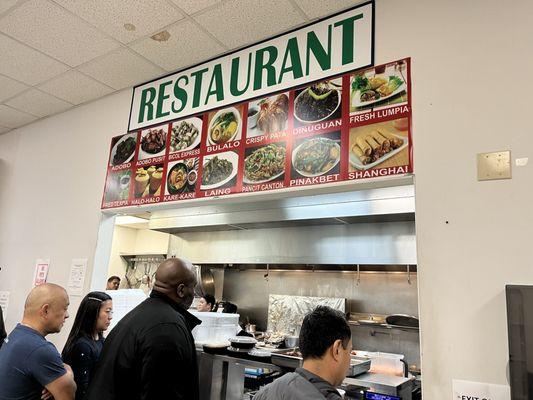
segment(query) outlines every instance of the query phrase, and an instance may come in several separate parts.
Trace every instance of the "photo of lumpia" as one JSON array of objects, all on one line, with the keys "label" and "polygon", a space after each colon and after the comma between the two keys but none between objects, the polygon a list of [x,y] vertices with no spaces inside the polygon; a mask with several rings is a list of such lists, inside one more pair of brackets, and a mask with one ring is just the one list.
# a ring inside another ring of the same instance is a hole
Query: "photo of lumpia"
[{"label": "photo of lumpia", "polygon": [[[408,143],[408,133],[407,129],[401,130],[396,126],[405,126],[397,124],[399,120],[393,120],[350,129],[350,147],[349,155],[351,168],[360,169],[372,168],[378,165],[382,166],[403,165],[408,162],[408,153],[406,147]],[[382,163],[386,160],[391,160],[386,163]]]}]

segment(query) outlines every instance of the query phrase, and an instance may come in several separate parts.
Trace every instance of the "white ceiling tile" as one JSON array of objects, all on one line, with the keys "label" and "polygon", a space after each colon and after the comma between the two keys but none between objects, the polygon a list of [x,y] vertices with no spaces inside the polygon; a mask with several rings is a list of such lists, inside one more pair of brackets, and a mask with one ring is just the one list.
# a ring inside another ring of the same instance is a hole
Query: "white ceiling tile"
[{"label": "white ceiling tile", "polygon": [[5,103],[6,104],[21,111],[26,112],[41,117],[55,114],[68,109],[73,105],[69,103],[54,97],[48,94],[35,89],[30,90],[25,92],[20,95],[13,98]]},{"label": "white ceiling tile", "polygon": [[208,35],[202,31],[191,21],[187,20],[179,23],[167,29],[170,34],[169,40],[165,42],[159,42],[155,41],[150,38],[146,38],[132,45],[133,49],[148,59],[169,71],[176,70],[202,61],[212,57],[224,51],[224,47],[219,44]]},{"label": "white ceiling tile", "polygon": [[115,89],[121,89],[141,83],[164,74],[164,70],[150,63],[140,56],[127,49],[121,49],[100,58],[78,68],[82,72],[98,80]]},{"label": "white ceiling tile", "polygon": [[294,0],[297,5],[301,8],[308,17],[313,19],[322,17],[327,16],[331,14],[356,5],[362,1],[346,0],[330,0],[326,1],[322,0]]},{"label": "white ceiling tile", "polygon": [[0,31],[21,41],[71,66],[76,66],[108,52],[118,47],[119,43],[109,38],[102,33],[79,18],[71,14],[58,5],[45,0],[29,0],[0,20]]},{"label": "white ceiling tile", "polygon": [[113,89],[75,70],[71,70],[61,75],[56,78],[43,84],[38,88],[41,90],[76,105],[104,96],[114,91]]},{"label": "white ceiling tile", "polygon": [[221,2],[223,0],[171,0],[189,15],[195,13],[208,7],[212,6]]},{"label": "white ceiling tile", "polygon": [[28,87],[27,85],[23,84],[5,76],[0,75],[0,101],[5,100],[27,89]]},{"label": "white ceiling tile", "polygon": [[0,134],[3,134],[8,132],[11,131],[11,128],[0,126]]},{"label": "white ceiling tile", "polygon": [[[53,0],[57,3],[84,19],[111,36],[124,43],[128,43],[136,39],[154,32],[185,17],[174,7],[165,0],[152,0],[148,1],[130,0],[113,1],[107,0]],[[125,30],[124,24],[133,24],[136,29],[132,31]]]},{"label": "white ceiling tile", "polygon": [[11,128],[16,128],[20,126],[24,125],[36,120],[37,117],[1,104],[0,105],[0,125],[5,126]]},{"label": "white ceiling tile", "polygon": [[16,41],[4,35],[0,34],[0,54],[2,58],[0,64],[0,73],[30,85],[34,85],[49,79],[62,73],[69,69],[67,66]]},{"label": "white ceiling tile", "polygon": [[221,4],[220,6],[209,10],[194,17],[198,22],[223,43],[231,48],[237,47],[264,39],[279,33],[304,22],[302,17],[288,1],[264,0],[233,0]]},{"label": "white ceiling tile", "polygon": [[1,0],[0,3],[0,14],[4,13],[5,12],[16,4],[18,0]]}]

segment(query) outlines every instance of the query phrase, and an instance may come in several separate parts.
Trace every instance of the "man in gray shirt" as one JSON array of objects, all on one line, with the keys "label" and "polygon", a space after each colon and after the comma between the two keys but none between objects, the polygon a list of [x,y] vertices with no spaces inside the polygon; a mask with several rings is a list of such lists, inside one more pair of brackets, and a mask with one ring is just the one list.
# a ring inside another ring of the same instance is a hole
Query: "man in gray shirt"
[{"label": "man in gray shirt", "polygon": [[300,349],[303,359],[303,365],[292,373],[288,373],[259,391],[253,400],[340,400],[341,396],[336,389],[343,381],[349,368],[352,347],[351,332],[344,315],[340,312],[324,306],[319,306],[305,317],[300,333]]}]

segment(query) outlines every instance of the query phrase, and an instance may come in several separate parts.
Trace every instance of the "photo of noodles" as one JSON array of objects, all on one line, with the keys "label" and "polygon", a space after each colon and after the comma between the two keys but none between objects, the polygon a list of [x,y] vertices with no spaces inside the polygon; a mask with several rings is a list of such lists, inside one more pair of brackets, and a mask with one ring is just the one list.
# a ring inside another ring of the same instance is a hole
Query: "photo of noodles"
[{"label": "photo of noodles", "polygon": [[245,159],[244,170],[244,179],[245,183],[253,183],[266,182],[278,177],[285,172],[285,158],[286,152],[285,147],[279,144],[270,144],[255,150]]},{"label": "photo of noodles", "polygon": [[350,129],[350,140],[349,144],[350,148],[349,156],[351,166],[357,169],[366,169],[371,168],[389,159],[393,160],[383,166],[403,165],[409,161],[404,159],[408,154],[399,154],[403,157],[394,160],[391,158],[402,152],[408,143],[407,128],[408,130],[408,122],[406,118],[364,126]]}]

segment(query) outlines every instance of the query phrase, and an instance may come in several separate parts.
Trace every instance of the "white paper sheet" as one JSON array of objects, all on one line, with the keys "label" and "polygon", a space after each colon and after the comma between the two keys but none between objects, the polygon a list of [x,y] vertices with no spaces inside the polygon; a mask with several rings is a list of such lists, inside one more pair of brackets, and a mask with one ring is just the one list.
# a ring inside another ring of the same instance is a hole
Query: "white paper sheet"
[{"label": "white paper sheet", "polygon": [[10,292],[8,291],[0,291],[0,307],[2,308],[4,323],[6,319],[6,318],[9,301]]},{"label": "white paper sheet", "polygon": [[85,278],[87,265],[87,258],[83,259],[72,259],[69,277],[67,288],[69,295],[77,296],[81,296],[83,292]]}]

